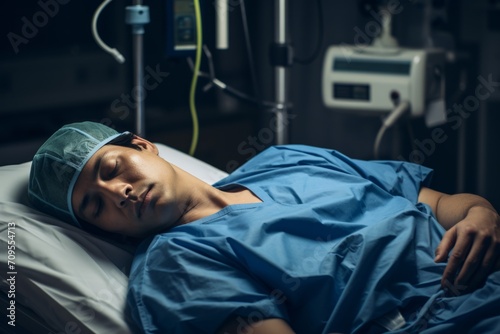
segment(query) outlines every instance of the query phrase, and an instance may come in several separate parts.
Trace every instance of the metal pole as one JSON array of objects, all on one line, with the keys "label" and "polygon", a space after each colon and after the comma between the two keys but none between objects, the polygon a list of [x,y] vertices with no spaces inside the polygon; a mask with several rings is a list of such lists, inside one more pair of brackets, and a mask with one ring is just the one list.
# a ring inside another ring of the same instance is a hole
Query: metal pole
[{"label": "metal pole", "polygon": [[144,70],[143,49],[144,24],[149,23],[149,8],[146,6],[142,6],[142,0],[133,0],[133,6],[128,6],[126,9],[126,22],[132,26],[132,30],[133,38],[132,42],[133,54],[133,81],[134,83],[133,88],[135,103],[136,119],[136,134],[142,137],[145,137],[145,112],[144,108],[145,102],[145,93],[143,85]]},{"label": "metal pole", "polygon": [[[276,110],[276,144],[280,145],[288,143],[287,112],[287,74],[287,66],[277,65],[275,69],[275,101],[283,106]],[[287,43],[286,25],[287,27],[287,0],[275,0],[275,44],[284,45]]]},{"label": "metal pole", "polygon": [[228,0],[217,0],[214,2],[216,10],[216,48],[220,50],[224,50],[228,49],[229,45],[228,26]]},{"label": "metal pole", "polygon": [[143,72],[143,34],[136,34],[133,36],[134,72],[134,85],[136,92],[136,131],[139,136],[145,137],[145,115],[144,108],[145,104],[144,99],[144,88],[142,84]]}]

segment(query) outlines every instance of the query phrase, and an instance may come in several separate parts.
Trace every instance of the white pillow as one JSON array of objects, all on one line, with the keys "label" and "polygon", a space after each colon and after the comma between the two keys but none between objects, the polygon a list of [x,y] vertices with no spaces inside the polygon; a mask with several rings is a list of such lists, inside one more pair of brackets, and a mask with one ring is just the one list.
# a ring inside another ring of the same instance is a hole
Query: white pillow
[{"label": "white pillow", "polygon": [[210,165],[187,154],[167,146],[161,144],[155,143],[159,150],[159,155],[171,163],[181,168],[187,172],[199,178],[207,183],[212,184],[227,176],[228,174]]},{"label": "white pillow", "polygon": [[[49,326],[58,331],[80,333],[131,333],[124,311],[129,268],[133,255],[133,249],[107,242],[68,224],[29,208],[26,194],[30,163],[0,167],[0,247],[4,250],[15,242],[15,253],[11,253],[12,269],[7,268],[9,258],[6,253],[0,259],[3,268],[8,269],[0,271],[0,288],[8,296],[13,287],[15,291],[15,298],[8,297],[8,303],[13,299],[18,307],[24,306],[29,308],[46,321]],[[164,145],[156,143],[162,157],[204,181],[211,184],[225,177],[227,173],[188,155]],[[11,285],[12,280],[7,281],[10,277],[15,277],[15,286]]]}]

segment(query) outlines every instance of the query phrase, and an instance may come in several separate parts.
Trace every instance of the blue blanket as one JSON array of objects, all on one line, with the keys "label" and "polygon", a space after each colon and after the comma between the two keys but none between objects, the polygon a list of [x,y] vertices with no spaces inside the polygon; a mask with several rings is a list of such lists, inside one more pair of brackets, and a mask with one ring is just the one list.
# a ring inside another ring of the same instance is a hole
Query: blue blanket
[{"label": "blue blanket", "polygon": [[229,319],[235,319],[241,327],[268,318],[282,318],[298,333],[373,333],[386,331],[379,320],[395,314],[402,316],[398,333],[500,332],[500,273],[492,274],[484,287],[472,293],[461,295],[461,290],[444,293],[439,284],[445,264],[434,264],[434,251],[445,232],[427,206],[417,202],[419,189],[430,184],[432,171],[422,166],[403,162],[365,161],[351,159],[335,151],[296,145],[271,147],[215,185],[220,188],[237,186],[249,188],[263,203],[231,205],[215,214],[155,236],[144,242],[138,250],[131,272],[128,304],[134,319],[146,333],[214,333]]}]

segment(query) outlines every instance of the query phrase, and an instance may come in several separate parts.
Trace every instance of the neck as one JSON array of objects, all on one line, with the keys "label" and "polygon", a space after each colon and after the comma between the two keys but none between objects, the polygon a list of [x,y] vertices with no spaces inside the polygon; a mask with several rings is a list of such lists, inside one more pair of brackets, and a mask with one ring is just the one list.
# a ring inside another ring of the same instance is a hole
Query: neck
[{"label": "neck", "polygon": [[230,205],[237,204],[258,203],[262,201],[250,191],[248,189],[241,187],[228,190],[220,190],[209,185],[201,181],[202,183],[197,191],[193,193],[188,201],[183,214],[178,224],[185,224],[202,218],[216,213],[225,207]]}]

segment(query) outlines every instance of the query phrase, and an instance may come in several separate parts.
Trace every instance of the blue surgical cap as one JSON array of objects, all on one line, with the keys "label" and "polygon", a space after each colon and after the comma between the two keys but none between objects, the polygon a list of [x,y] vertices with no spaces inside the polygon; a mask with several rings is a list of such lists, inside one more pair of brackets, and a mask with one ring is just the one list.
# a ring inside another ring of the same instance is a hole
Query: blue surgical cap
[{"label": "blue surgical cap", "polygon": [[102,146],[109,144],[125,135],[131,135],[127,132],[119,133],[113,129],[102,124],[93,122],[83,122],[65,125],[54,133],[39,149],[35,155],[32,162],[28,187],[28,195],[31,203],[39,210],[62,220],[80,227],[81,226],[73,211],[71,199],[75,184],[82,170],[87,162]]}]

